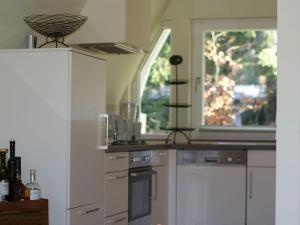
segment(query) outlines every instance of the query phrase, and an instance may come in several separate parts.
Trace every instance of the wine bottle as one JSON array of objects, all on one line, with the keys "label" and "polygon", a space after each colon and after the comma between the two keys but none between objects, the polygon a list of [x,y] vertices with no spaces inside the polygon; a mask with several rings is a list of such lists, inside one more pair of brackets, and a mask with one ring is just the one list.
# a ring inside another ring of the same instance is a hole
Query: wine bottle
[{"label": "wine bottle", "polygon": [[8,151],[8,149],[6,148],[1,148],[0,151],[0,202],[6,200],[9,193],[9,189],[8,174],[8,170],[6,164],[6,155]]},{"label": "wine bottle", "polygon": [[15,170],[16,178],[14,184],[13,201],[19,201],[23,199],[24,197],[24,193],[25,187],[23,183],[22,184],[21,173],[21,157],[15,157]]},{"label": "wine bottle", "polygon": [[9,201],[13,201],[14,193],[14,189],[16,177],[15,168],[15,142],[12,138],[12,140],[10,140],[10,157],[8,161],[9,183],[9,194],[7,200]]},{"label": "wine bottle", "polygon": [[36,182],[36,171],[35,169],[31,169],[30,172],[30,182],[26,184],[25,190],[25,194],[24,196],[25,200],[39,200],[41,197],[41,191],[39,183]]}]

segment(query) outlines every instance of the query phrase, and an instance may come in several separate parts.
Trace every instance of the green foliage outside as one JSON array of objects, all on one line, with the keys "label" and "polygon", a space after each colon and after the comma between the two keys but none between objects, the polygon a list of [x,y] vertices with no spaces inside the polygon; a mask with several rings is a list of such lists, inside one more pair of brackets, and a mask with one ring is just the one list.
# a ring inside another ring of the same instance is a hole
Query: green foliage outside
[{"label": "green foliage outside", "polygon": [[[244,31],[214,31],[205,33],[205,41],[204,45],[205,55],[205,91],[204,89],[205,103],[204,113],[205,121],[205,125],[222,126],[236,126],[239,114],[240,124],[237,126],[247,125],[251,126],[256,125],[275,126],[276,110],[277,52],[277,31],[273,30],[246,30]],[[147,120],[146,129],[147,133],[153,133],[159,131],[159,127],[163,127],[168,126],[169,120],[169,108],[162,105],[169,102],[170,98],[170,88],[164,82],[170,79],[171,68],[169,62],[171,55],[170,36],[163,46],[151,69],[142,98],[141,107],[141,111],[147,115]],[[245,97],[241,96],[237,98],[234,94],[234,87],[239,85],[244,86],[255,85],[261,87],[262,93],[258,98]]]},{"label": "green foliage outside", "polygon": [[[241,121],[239,126],[246,125],[257,125],[274,126],[276,117],[276,101],[277,59],[277,30],[246,30],[244,31],[213,31],[205,33],[205,97],[205,125],[236,125],[237,115],[239,115]],[[256,97],[251,97],[241,94],[237,97],[233,89],[237,86],[243,86],[245,90],[251,86],[260,88],[260,95]]]},{"label": "green foliage outside", "polygon": [[171,51],[170,36],[169,36],[162,48],[151,69],[143,94],[141,104],[141,111],[147,115],[147,120],[146,129],[147,133],[152,133],[160,130],[159,127],[163,127],[168,125],[169,119],[169,111],[168,107],[164,107],[163,104],[169,103],[170,95],[170,88],[165,83],[170,77],[171,70],[169,62],[169,58],[171,57]]}]

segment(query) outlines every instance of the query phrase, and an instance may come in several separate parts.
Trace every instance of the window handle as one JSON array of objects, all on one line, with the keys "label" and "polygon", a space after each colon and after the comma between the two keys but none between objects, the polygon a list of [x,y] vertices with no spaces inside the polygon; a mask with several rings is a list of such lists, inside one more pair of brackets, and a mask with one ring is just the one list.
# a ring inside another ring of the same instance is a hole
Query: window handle
[{"label": "window handle", "polygon": [[198,75],[195,79],[195,93],[198,93],[199,88],[201,80],[201,79]]}]

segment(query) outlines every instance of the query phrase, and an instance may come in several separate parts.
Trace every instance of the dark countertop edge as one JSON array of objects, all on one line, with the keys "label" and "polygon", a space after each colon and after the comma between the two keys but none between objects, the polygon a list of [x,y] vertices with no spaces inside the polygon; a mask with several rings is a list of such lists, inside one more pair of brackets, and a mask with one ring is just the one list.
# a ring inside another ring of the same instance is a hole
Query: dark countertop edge
[{"label": "dark countertop edge", "polygon": [[187,150],[276,150],[276,142],[236,142],[216,141],[210,141],[212,142],[207,142],[188,144],[156,144],[134,145],[129,145],[109,146],[106,151],[107,153],[118,152],[140,151],[143,150],[164,150],[168,149]]}]

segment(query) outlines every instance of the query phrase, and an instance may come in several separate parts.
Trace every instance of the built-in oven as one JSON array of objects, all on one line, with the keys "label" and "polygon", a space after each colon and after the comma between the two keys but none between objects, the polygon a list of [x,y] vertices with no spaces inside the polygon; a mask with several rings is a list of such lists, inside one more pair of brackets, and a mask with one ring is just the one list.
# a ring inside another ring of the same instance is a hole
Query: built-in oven
[{"label": "built-in oven", "polygon": [[151,151],[140,151],[136,152],[130,152],[129,157],[129,191],[129,199],[128,215],[129,225],[151,225],[151,201],[156,198],[157,192],[157,173],[152,170],[151,163]]}]

